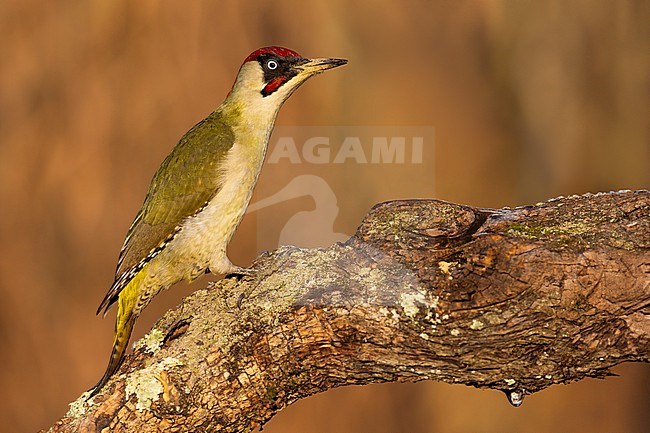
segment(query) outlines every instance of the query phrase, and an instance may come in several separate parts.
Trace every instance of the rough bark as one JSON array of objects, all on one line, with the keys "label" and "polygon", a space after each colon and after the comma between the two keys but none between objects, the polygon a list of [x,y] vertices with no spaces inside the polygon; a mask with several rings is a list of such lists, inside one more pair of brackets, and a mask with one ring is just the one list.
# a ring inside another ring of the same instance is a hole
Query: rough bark
[{"label": "rough bark", "polygon": [[177,309],[168,312],[140,342],[111,382],[91,402],[80,399],[71,405],[71,411],[51,428],[51,432],[247,431],[267,422],[278,410],[304,397],[341,385],[397,381],[437,380],[505,391],[515,405],[526,395],[555,384],[608,375],[610,367],[626,361],[650,361],[650,191],[623,191],[615,193],[562,197],[541,204],[511,209],[481,209],[434,200],[395,201],[375,206],[349,241],[313,251],[286,246],[257,258],[257,277],[226,279],[187,297]]}]

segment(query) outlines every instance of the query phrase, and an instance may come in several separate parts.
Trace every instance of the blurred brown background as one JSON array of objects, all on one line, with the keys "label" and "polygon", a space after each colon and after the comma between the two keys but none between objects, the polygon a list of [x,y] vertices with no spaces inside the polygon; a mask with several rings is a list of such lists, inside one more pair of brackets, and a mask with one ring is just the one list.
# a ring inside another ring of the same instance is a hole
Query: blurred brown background
[{"label": "blurred brown background", "polygon": [[[350,58],[350,65],[311,80],[288,101],[278,117],[278,125],[422,125],[435,127],[435,147],[425,149],[427,169],[403,176],[352,167],[335,184],[340,211],[334,228],[350,234],[371,205],[390,198],[426,196],[475,205],[496,207],[535,203],[557,195],[650,187],[650,1],[449,1],[353,2],[340,0],[306,4],[286,1],[22,1],[0,2],[0,332],[2,403],[0,407],[0,431],[26,432],[49,426],[66,411],[69,403],[101,377],[110,350],[114,313],[102,321],[93,313],[111,282],[118,251],[156,167],[182,134],[222,101],[244,56],[257,47],[273,44],[288,46],[307,56],[336,56]],[[527,398],[521,408],[512,408],[501,393],[431,382],[339,389],[301,401],[283,411],[265,427],[267,432],[642,432],[649,427],[650,367],[627,364],[615,369],[622,376],[555,387]],[[242,225],[229,251],[233,262],[247,267],[262,246],[255,239],[264,222],[252,214]],[[158,297],[141,318],[134,337],[141,337],[161,314],[205,281],[191,287],[179,286]],[[263,174],[259,186],[271,192],[274,179]]]}]

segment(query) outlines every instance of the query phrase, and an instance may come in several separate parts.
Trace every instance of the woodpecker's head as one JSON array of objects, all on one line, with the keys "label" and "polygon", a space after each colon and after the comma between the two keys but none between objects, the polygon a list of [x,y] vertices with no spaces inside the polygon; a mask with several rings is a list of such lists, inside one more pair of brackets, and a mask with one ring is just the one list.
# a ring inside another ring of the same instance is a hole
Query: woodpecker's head
[{"label": "woodpecker's head", "polygon": [[265,107],[278,109],[287,98],[305,81],[310,77],[326,70],[346,64],[348,60],[335,58],[317,59],[306,59],[296,52],[282,47],[272,46],[258,49],[247,57],[241,67],[228,99],[235,99],[249,106],[255,106],[261,110]]}]

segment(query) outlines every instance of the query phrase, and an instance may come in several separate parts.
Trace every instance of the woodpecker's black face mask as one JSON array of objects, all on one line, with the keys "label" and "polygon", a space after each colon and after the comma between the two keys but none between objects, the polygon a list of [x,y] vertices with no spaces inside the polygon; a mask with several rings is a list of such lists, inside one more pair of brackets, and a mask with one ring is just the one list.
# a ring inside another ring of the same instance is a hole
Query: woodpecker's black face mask
[{"label": "woodpecker's black face mask", "polygon": [[264,76],[265,85],[261,92],[264,97],[271,95],[292,78],[297,75],[298,71],[295,66],[306,63],[307,60],[300,57],[280,57],[274,54],[269,53],[260,55],[257,60],[262,68]]}]

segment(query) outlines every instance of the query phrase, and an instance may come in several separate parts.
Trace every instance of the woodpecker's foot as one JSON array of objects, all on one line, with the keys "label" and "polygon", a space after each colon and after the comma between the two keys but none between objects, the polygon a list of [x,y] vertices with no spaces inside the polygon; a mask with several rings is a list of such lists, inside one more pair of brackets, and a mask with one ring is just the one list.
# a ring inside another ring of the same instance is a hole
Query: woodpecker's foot
[{"label": "woodpecker's foot", "polygon": [[245,268],[234,266],[233,266],[226,275],[225,277],[228,278],[236,278],[240,279],[243,276],[255,276],[257,271],[251,268]]},{"label": "woodpecker's foot", "polygon": [[251,276],[255,274],[254,269],[240,267],[233,264],[222,251],[219,253],[214,255],[211,260],[208,267],[211,273],[216,274],[221,274],[226,276],[226,278],[230,278],[234,276]]}]

